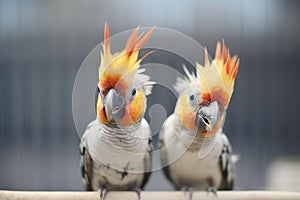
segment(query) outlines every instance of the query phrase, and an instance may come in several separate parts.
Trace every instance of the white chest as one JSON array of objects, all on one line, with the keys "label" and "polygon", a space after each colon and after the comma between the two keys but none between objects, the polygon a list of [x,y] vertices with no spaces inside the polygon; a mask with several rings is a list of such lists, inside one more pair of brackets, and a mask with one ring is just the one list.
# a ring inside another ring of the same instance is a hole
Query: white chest
[{"label": "white chest", "polygon": [[100,165],[94,163],[93,168],[93,172],[92,185],[95,191],[101,187],[104,187],[109,190],[128,190],[141,187],[143,181],[144,175],[144,173],[132,173],[124,171],[118,171],[105,165],[100,164]]},{"label": "white chest", "polygon": [[[221,183],[222,179],[221,171],[220,166],[221,145],[216,144],[207,155],[203,158],[199,158],[199,152],[190,152],[186,151],[177,159],[169,166],[170,174],[175,184],[179,187],[192,187],[198,190],[205,190],[211,184],[215,185],[213,186],[219,187]],[[176,150],[172,151],[168,151],[168,157],[172,158],[176,152]]]}]

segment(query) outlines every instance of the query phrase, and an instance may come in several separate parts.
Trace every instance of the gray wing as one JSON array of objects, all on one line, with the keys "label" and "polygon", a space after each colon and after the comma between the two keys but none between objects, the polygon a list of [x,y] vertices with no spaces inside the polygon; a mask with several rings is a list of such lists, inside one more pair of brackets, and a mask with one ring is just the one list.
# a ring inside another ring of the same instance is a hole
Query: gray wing
[{"label": "gray wing", "polygon": [[80,152],[80,162],[81,168],[82,180],[86,190],[88,191],[92,191],[93,189],[91,184],[92,176],[92,171],[93,161],[87,149],[86,141],[85,137],[86,138],[87,131],[91,126],[89,125],[86,130],[81,140],[81,142],[79,146]]},{"label": "gray wing", "polygon": [[232,190],[234,185],[234,165],[237,159],[235,158],[233,158],[237,156],[232,154],[232,148],[230,143],[226,135],[224,134],[222,134],[222,138],[223,144],[222,151],[220,157],[220,165],[222,177],[222,180],[221,185],[219,189],[222,190]]},{"label": "gray wing", "polygon": [[149,132],[148,135],[148,144],[146,156],[145,155],[144,161],[145,171],[143,181],[141,187],[142,190],[148,181],[151,175],[151,171],[152,155],[153,148],[152,141],[152,137],[150,128],[146,120],[144,118],[142,122],[143,130],[145,129],[145,131]]},{"label": "gray wing", "polygon": [[[166,158],[166,154],[165,150],[166,151],[165,149],[161,149],[161,160],[162,164],[164,167],[163,166],[163,171],[166,177],[169,181],[173,182],[170,175],[169,166],[165,164]],[[159,144],[160,148],[164,146],[165,146],[164,142],[163,140],[159,140]]]},{"label": "gray wing", "polygon": [[171,177],[169,168],[168,164],[168,160],[167,155],[166,148],[164,148],[166,143],[165,138],[166,137],[164,137],[167,132],[172,134],[174,130],[174,123],[173,125],[174,120],[175,120],[173,115],[172,115],[168,117],[164,123],[159,135],[159,147],[161,154],[161,162],[163,167],[163,171],[166,177],[169,181],[173,183],[173,181]]},{"label": "gray wing", "polygon": [[153,148],[152,143],[152,139],[153,138],[149,137],[148,142],[148,151],[144,160],[145,166],[145,170],[144,177],[141,187],[142,190],[148,181],[151,175],[151,168],[152,154]]}]

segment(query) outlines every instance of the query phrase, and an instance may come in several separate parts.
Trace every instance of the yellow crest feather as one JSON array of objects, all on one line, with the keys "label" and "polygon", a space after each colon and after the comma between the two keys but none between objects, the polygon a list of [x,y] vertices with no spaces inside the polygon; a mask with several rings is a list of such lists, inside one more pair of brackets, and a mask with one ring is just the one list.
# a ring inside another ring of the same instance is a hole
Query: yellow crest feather
[{"label": "yellow crest feather", "polygon": [[211,63],[208,58],[208,53],[205,47],[205,63],[204,67],[198,63],[196,63],[201,85],[201,96],[203,101],[211,101],[216,100],[222,105],[224,109],[228,106],[232,94],[234,89],[234,82],[238,71],[239,65],[239,60],[235,54],[232,58],[228,50],[223,40],[222,47],[219,41],[216,46],[216,51],[214,60]]},{"label": "yellow crest feather", "polygon": [[150,37],[153,32],[155,27],[150,30],[146,35],[141,38],[138,35],[138,29],[137,27],[128,39],[124,50],[123,51],[112,54],[110,50],[109,35],[109,31],[108,26],[105,22],[104,35],[104,41],[102,47],[102,51],[100,55],[101,60],[98,73],[99,75],[99,86],[103,89],[109,89],[115,87],[117,83],[122,89],[126,89],[129,85],[133,79],[140,65],[140,62],[148,55],[153,52],[148,53],[140,59],[138,59],[139,50],[143,45]]}]

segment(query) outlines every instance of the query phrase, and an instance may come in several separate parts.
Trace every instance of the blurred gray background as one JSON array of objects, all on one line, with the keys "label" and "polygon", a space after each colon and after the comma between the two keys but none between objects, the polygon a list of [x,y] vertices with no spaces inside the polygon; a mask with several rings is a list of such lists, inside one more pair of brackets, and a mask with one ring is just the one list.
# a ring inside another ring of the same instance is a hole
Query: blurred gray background
[{"label": "blurred gray background", "polygon": [[[85,57],[103,38],[104,22],[108,22],[112,35],[141,25],[143,27],[155,25],[180,31],[206,46],[212,54],[217,40],[224,38],[231,52],[239,55],[241,63],[234,94],[228,111],[224,129],[231,141],[235,152],[240,154],[241,158],[237,165],[236,189],[268,189],[268,175],[271,163],[283,157],[299,158],[300,152],[299,120],[300,102],[299,86],[300,82],[300,22],[300,1],[279,1],[273,0],[231,1],[162,1],[158,0],[146,1],[124,1],[120,0],[106,1],[55,0],[51,1],[29,0],[25,1],[9,0],[0,2],[0,189],[31,190],[83,190],[79,165],[79,142],[72,116],[72,90],[77,70]],[[161,103],[166,109],[168,116],[172,111],[175,104],[174,95],[164,88],[156,87],[149,99],[149,104]],[[172,188],[159,171],[153,174],[146,190],[169,190]],[[160,55],[161,62],[179,69],[183,63],[169,55]],[[296,171],[300,171],[299,165],[294,165],[298,167]],[[159,120],[154,125],[159,126]]]}]

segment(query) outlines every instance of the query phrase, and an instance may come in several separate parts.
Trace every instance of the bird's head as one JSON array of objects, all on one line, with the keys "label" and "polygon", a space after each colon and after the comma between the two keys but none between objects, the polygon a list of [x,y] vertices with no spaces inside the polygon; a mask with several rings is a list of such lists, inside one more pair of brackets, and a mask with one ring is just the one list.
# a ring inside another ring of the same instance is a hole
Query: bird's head
[{"label": "bird's head", "polygon": [[128,126],[136,123],[142,119],[146,108],[146,95],[150,94],[151,92],[153,82],[149,81],[150,77],[141,73],[146,70],[139,69],[140,63],[150,52],[140,59],[138,59],[139,51],[144,43],[149,39],[154,29],[153,28],[146,34],[142,37],[138,37],[138,28],[134,30],[134,31],[128,39],[124,50],[113,54],[110,53],[109,32],[107,24],[105,24],[104,33],[104,40],[102,48],[100,65],[99,68],[99,82],[97,90],[98,90],[96,105],[97,116],[101,123],[106,124],[113,124],[115,123],[122,126]]},{"label": "bird's head", "polygon": [[[181,94],[177,102],[176,108],[176,112],[181,122],[187,130],[200,132],[205,137],[213,136],[223,124],[225,119],[225,112],[230,101],[234,88],[234,83],[239,67],[239,60],[236,55],[232,57],[224,43],[217,42],[215,57],[211,63],[209,60],[207,51],[205,47],[205,66],[196,63],[197,69],[197,76],[190,73],[185,67],[184,69],[188,78],[178,80],[175,89]],[[185,85],[185,90],[181,85]]]}]

